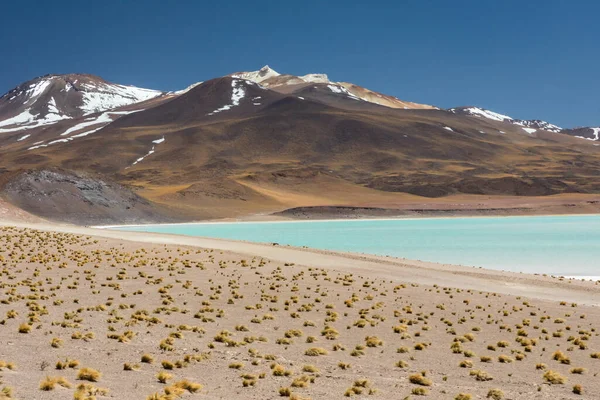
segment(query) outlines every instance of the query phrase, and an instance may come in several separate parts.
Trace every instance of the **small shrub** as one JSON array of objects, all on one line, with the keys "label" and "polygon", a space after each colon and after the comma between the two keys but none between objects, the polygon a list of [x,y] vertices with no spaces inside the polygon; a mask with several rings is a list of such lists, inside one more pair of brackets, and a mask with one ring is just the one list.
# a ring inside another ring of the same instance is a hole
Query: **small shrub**
[{"label": "small shrub", "polygon": [[575,367],[577,368],[572,368],[570,371],[570,373],[575,374],[584,374],[586,371],[586,369],[582,367]]},{"label": "small shrub", "polygon": [[551,384],[563,384],[566,382],[566,378],[562,376],[557,372],[551,371],[553,370],[549,370],[544,373],[543,377],[544,381],[545,381]]},{"label": "small shrub", "polygon": [[314,356],[327,355],[328,353],[326,349],[320,348],[313,347],[313,348],[308,349],[305,351],[305,355],[308,356]]},{"label": "small shrub", "polygon": [[430,386],[432,385],[432,381],[425,377],[426,376],[423,373],[419,374],[414,374],[409,376],[409,380],[411,383],[416,384],[423,386]]},{"label": "small shrub", "polygon": [[97,382],[100,378],[102,374],[98,371],[94,369],[90,368],[82,368],[78,371],[77,378],[77,379],[81,380],[85,380],[93,382]]},{"label": "small shrub", "polygon": [[472,398],[473,397],[469,394],[463,393],[459,393],[459,394],[455,396],[454,400],[471,400]]},{"label": "small shrub", "polygon": [[425,388],[419,387],[415,387],[417,388],[413,388],[411,392],[414,395],[421,396],[425,396],[428,394],[428,390]]},{"label": "small shrub", "polygon": [[162,371],[158,373],[156,377],[159,382],[164,384],[165,383],[170,379],[172,378],[172,375],[166,372]]},{"label": "small shrub", "polygon": [[494,400],[501,400],[504,398],[504,394],[502,390],[498,389],[490,389],[487,394],[486,398],[488,398]]},{"label": "small shrub", "polygon": [[141,362],[144,363],[152,364],[154,361],[154,359],[152,355],[148,354],[143,354],[141,358]]}]

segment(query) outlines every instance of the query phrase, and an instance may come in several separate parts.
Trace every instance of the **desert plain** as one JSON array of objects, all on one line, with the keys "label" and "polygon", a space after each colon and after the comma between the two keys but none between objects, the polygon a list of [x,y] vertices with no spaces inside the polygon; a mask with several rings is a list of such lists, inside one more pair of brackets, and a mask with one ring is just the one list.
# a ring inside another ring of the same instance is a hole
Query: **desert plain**
[{"label": "desert plain", "polygon": [[397,399],[594,399],[600,397],[600,336],[600,283],[559,277],[513,273],[372,256],[171,235],[119,231],[34,222],[0,223],[0,340],[2,344],[0,399],[280,399],[335,399],[352,398]]}]

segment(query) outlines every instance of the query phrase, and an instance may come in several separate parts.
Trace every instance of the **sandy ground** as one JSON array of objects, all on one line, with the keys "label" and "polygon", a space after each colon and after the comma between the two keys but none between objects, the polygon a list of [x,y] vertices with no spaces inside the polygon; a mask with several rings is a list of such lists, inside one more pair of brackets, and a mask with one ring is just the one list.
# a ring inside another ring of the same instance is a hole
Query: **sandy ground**
[{"label": "sandy ground", "polygon": [[[168,398],[167,392],[187,398],[272,399],[286,397],[301,399],[381,398],[390,399],[416,398],[453,399],[461,393],[467,398],[543,399],[600,398],[600,343],[600,285],[596,283],[369,256],[170,235],[111,231],[52,224],[10,223],[0,229],[0,322],[1,360],[15,365],[2,367],[0,387],[12,387],[14,399],[60,399],[85,398],[103,387],[108,393],[96,393],[97,398],[135,399]],[[76,379],[82,368],[92,368],[102,373],[97,382]],[[40,390],[39,386],[48,376],[55,384],[51,391]],[[56,369],[57,361],[76,360],[72,368]],[[188,392],[189,381],[204,385],[197,393]],[[173,375],[163,385],[156,377],[160,372]],[[80,383],[88,383],[87,394],[75,394]],[[64,377],[73,387],[61,387],[55,377]],[[144,353],[154,358],[152,364],[140,361]],[[573,393],[574,385],[582,385],[582,394]],[[134,370],[123,370],[126,363]]]}]

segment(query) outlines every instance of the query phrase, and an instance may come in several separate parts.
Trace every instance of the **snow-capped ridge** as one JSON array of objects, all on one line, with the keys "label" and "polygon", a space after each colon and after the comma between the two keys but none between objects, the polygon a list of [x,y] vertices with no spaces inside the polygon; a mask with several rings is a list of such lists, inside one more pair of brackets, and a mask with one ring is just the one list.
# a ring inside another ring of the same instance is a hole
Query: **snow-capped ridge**
[{"label": "snow-capped ridge", "polygon": [[60,121],[111,110],[145,101],[160,96],[163,92],[149,89],[111,83],[96,76],[84,74],[68,74],[62,75],[48,74],[24,83],[11,90],[0,98],[0,121],[1,133],[31,129],[53,124]]},{"label": "snow-capped ridge", "polygon": [[465,107],[460,107],[448,109],[448,111],[456,114],[467,115],[476,117],[489,119],[494,121],[512,123],[510,124],[521,126],[526,132],[530,134],[538,130],[543,130],[556,133],[562,132],[563,128],[542,120],[527,120],[515,119],[509,116],[494,112],[483,108],[472,106]]},{"label": "snow-capped ridge", "polygon": [[260,83],[267,79],[274,77],[282,75],[276,71],[272,69],[267,65],[266,65],[257,71],[244,72],[240,72],[232,74],[231,77],[237,78],[244,79],[252,81],[256,83]]}]

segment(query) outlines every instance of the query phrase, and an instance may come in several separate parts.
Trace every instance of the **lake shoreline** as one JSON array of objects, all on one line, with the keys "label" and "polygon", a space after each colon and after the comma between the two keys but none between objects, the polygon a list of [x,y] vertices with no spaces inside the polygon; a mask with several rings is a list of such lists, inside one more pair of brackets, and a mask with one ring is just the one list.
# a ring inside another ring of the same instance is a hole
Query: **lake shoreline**
[{"label": "lake shoreline", "polygon": [[289,246],[244,241],[161,233],[89,228],[63,224],[13,223],[0,221],[0,226],[14,226],[23,228],[82,235],[101,238],[115,239],[139,243],[187,246],[212,249],[223,252],[254,257],[262,257],[280,262],[359,273],[411,283],[431,285],[443,282],[447,286],[470,290],[476,290],[549,300],[561,300],[596,306],[600,306],[600,290],[597,283],[574,278],[569,279],[559,276],[497,270],[488,268],[422,261],[397,257]]},{"label": "lake shoreline", "polygon": [[376,218],[372,217],[358,218],[324,218],[306,219],[284,218],[274,218],[269,215],[262,215],[258,214],[240,218],[228,218],[201,220],[186,222],[158,223],[125,224],[119,225],[93,225],[88,227],[96,229],[117,229],[131,227],[158,226],[173,226],[231,224],[242,223],[301,223],[324,222],[341,222],[364,221],[405,221],[428,220],[465,219],[488,219],[497,218],[501,219],[518,218],[568,217],[600,216],[600,213],[585,213],[579,214],[546,214],[524,215],[467,215],[445,216],[410,216],[386,217]]}]

